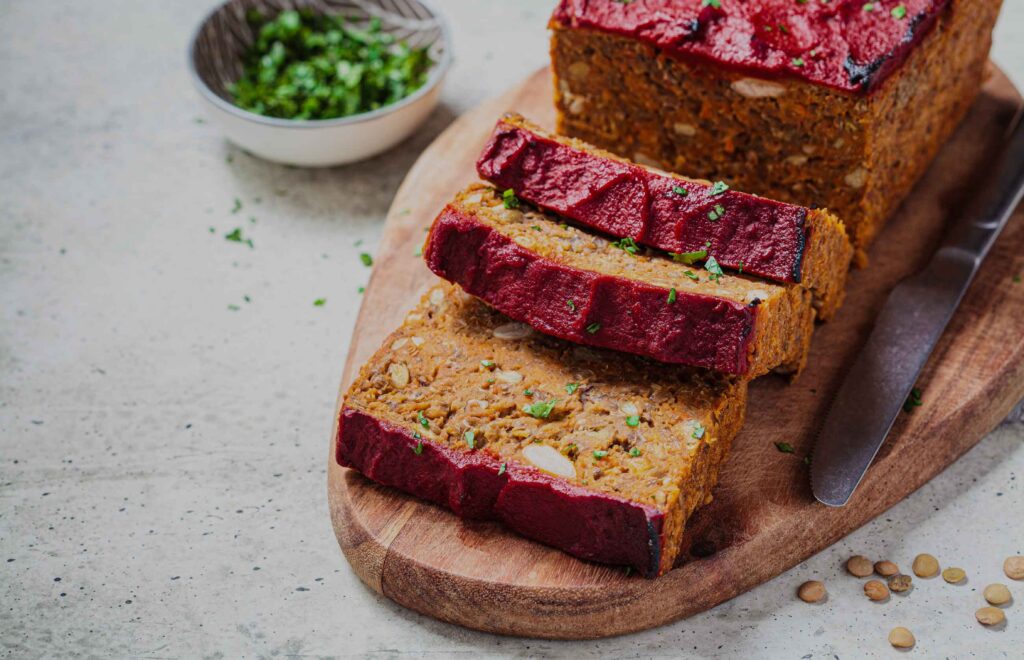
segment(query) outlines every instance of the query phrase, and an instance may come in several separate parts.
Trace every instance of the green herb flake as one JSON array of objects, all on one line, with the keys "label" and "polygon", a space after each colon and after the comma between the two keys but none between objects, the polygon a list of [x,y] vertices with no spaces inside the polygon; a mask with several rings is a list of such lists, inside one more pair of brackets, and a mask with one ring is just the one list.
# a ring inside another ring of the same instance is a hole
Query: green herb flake
[{"label": "green herb flake", "polygon": [[493,369],[496,363],[489,359],[485,359],[480,361],[481,366],[486,369]]},{"label": "green herb flake", "polygon": [[867,12],[871,12],[875,10],[875,5],[876,4],[868,2],[870,3],[865,3],[862,7],[863,11]]},{"label": "green herb flake", "polygon": [[252,239],[243,237],[242,229],[239,227],[225,235],[225,239],[229,241],[248,245],[251,248],[255,248]]},{"label": "green herb flake", "polygon": [[701,0],[701,7],[711,7],[717,9],[721,9],[721,4],[720,0]]},{"label": "green herb flake", "polygon": [[704,436],[706,431],[706,427],[699,422],[695,422],[694,428],[691,434],[692,438],[697,439],[702,439]]},{"label": "green herb flake", "polygon": [[425,429],[429,429],[430,423],[428,419],[423,415],[422,411],[417,412],[417,420],[420,425]]},{"label": "green herb flake", "polygon": [[533,390],[528,388],[523,391],[524,396],[533,396],[534,392]]},{"label": "green herb flake", "polygon": [[672,192],[682,197],[686,197],[690,192],[684,188],[680,186],[673,186]]},{"label": "green herb flake", "polygon": [[365,287],[363,286],[361,286],[357,288],[357,292],[362,295],[365,291]]},{"label": "green herb flake", "polygon": [[413,257],[422,257],[423,255],[423,249],[421,245],[420,247],[418,247],[414,253]]},{"label": "green herb flake", "polygon": [[717,181],[709,188],[709,196],[715,196],[723,193],[728,190],[729,190],[729,186],[722,181]]},{"label": "green herb flake", "polygon": [[232,214],[237,214],[242,208],[242,202],[238,197],[234,198],[234,203],[233,207],[231,211]]},{"label": "green herb flake", "polygon": [[474,431],[466,431],[464,435],[464,439],[469,449],[475,449],[475,435]]},{"label": "green herb flake", "polygon": [[596,459],[603,459],[608,455],[608,451],[604,450],[593,450],[593,457]]},{"label": "green herb flake", "polygon": [[706,270],[710,273],[709,279],[712,281],[718,281],[724,274],[722,269],[714,257],[709,257],[704,266]]},{"label": "green herb flake", "polygon": [[364,266],[369,267],[373,265],[373,259],[371,255],[367,253],[363,252],[364,253],[360,253],[359,257],[361,261]]},{"label": "green herb flake", "polygon": [[510,188],[505,190],[502,194],[504,208],[509,209],[518,209],[520,205],[520,199],[515,195],[514,190]]},{"label": "green herb flake", "polygon": [[805,61],[801,58],[793,58],[791,61],[792,66],[799,68],[805,66]]},{"label": "green herb flake", "polygon": [[313,301],[313,305],[319,307],[323,307],[326,303],[326,299],[324,298],[318,298]]},{"label": "green herb flake", "polygon": [[921,389],[914,387],[903,405],[903,411],[907,413],[912,413],[915,407],[920,407],[923,403]]},{"label": "green herb flake", "polygon": [[1015,283],[1021,283],[1022,281],[1022,275],[1020,274],[1016,274],[1012,277],[1012,281]]},{"label": "green herb flake", "polygon": [[741,259],[738,263],[737,268],[739,273],[742,274],[745,267],[744,263]]},{"label": "green herb flake", "polygon": [[633,239],[629,237],[625,237],[618,240],[611,242],[611,246],[622,250],[634,256],[639,251],[639,247]]},{"label": "green herb flake", "polygon": [[593,323],[585,327],[588,334],[594,334],[600,330],[601,326],[599,323]]},{"label": "green herb flake", "polygon": [[627,426],[632,427],[636,427],[640,424],[640,419],[639,415],[630,415],[626,417],[626,422]]},{"label": "green herb flake", "polygon": [[227,307],[228,310],[233,311],[239,311],[241,307],[236,304],[229,304]]},{"label": "green herb flake", "polygon": [[413,449],[413,452],[417,455],[421,455],[423,452],[423,445],[422,441],[419,441]]},{"label": "green herb flake", "polygon": [[499,476],[503,475],[506,471],[507,468],[506,463],[502,463],[497,474]]},{"label": "green herb flake", "polygon": [[695,281],[699,281],[699,276],[691,270],[687,270],[682,274],[688,278]]},{"label": "green herb flake", "polygon": [[713,222],[717,222],[721,218],[725,211],[724,207],[720,204],[716,204],[712,210],[708,212],[707,217]]},{"label": "green herb flake", "polygon": [[567,299],[566,303],[569,309],[574,312],[576,311],[576,306],[575,304],[571,299]]},{"label": "green herb flake", "polygon": [[579,383],[569,383],[565,385],[565,391],[571,395],[575,393],[578,389],[580,385]]},{"label": "green herb flake", "polygon": [[667,298],[667,304],[672,304],[676,302],[677,298],[677,293],[675,288],[671,288]]},{"label": "green herb flake", "polygon": [[783,453],[787,453],[791,454],[794,453],[794,449],[789,443],[783,442],[775,442],[775,446],[779,452]]},{"label": "green herb flake", "polygon": [[551,399],[551,400],[529,404],[523,407],[522,411],[535,418],[542,419],[547,419],[559,401],[558,399]]},{"label": "green herb flake", "polygon": [[902,5],[898,5],[891,10],[890,13],[892,17],[898,20],[905,18],[907,14],[906,6]]},{"label": "green herb flake", "polygon": [[639,457],[642,453],[640,449],[636,447],[632,447],[628,452],[631,457]]},{"label": "green herb flake", "polygon": [[669,253],[673,261],[684,264],[691,265],[699,261],[706,259],[708,254],[706,249],[680,253]]},{"label": "green herb flake", "polygon": [[532,229],[539,232],[540,231],[542,231],[542,228],[538,225],[532,225],[531,228]]}]

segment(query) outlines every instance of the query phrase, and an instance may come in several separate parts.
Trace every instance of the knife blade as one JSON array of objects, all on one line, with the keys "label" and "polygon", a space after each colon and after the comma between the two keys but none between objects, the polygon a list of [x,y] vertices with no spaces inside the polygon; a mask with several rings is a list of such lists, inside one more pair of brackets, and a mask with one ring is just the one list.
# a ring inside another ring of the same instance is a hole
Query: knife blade
[{"label": "knife blade", "polygon": [[1008,127],[1001,163],[983,192],[952,227],[938,250],[924,269],[899,283],[891,292],[864,347],[846,375],[821,426],[811,462],[811,485],[815,498],[828,506],[843,506],[848,502],[883,443],[926,362],[990,249],[1024,194],[1024,125],[1020,111]]}]

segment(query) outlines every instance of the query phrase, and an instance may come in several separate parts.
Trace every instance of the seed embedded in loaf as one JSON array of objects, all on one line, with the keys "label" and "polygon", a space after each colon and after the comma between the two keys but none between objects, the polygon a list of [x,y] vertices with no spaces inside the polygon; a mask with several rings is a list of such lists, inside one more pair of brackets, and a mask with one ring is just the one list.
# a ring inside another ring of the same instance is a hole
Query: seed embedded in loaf
[{"label": "seed embedded in loaf", "polygon": [[507,340],[517,340],[524,339],[530,336],[532,330],[528,325],[517,322],[511,322],[495,327],[492,331],[493,336],[498,339]]},{"label": "seed embedded in loaf", "polygon": [[784,94],[786,90],[784,85],[774,82],[760,79],[750,78],[742,78],[732,82],[730,86],[733,91],[747,98],[773,98],[778,97]]},{"label": "seed embedded in loaf", "polygon": [[1004,605],[1010,602],[1012,598],[1011,593],[1005,584],[995,583],[987,586],[983,592],[983,596],[987,602],[993,605]]},{"label": "seed embedded in loaf", "polygon": [[810,580],[800,585],[797,594],[799,598],[805,602],[814,603],[821,601],[826,596],[826,589],[823,582],[815,580]]},{"label": "seed embedded in loaf", "polygon": [[850,188],[858,189],[864,186],[868,177],[867,171],[863,168],[857,168],[849,173],[844,177],[844,181]]},{"label": "seed embedded in loaf", "polygon": [[538,469],[560,476],[568,478],[575,478],[576,474],[575,467],[571,461],[554,448],[548,445],[535,443],[526,446],[522,451],[524,457]]},{"label": "seed embedded in loaf", "polygon": [[1009,556],[1004,562],[1003,568],[1006,575],[1010,578],[1016,580],[1020,580],[1024,579],[1024,556]]},{"label": "seed embedded in loaf", "polygon": [[871,601],[882,601],[888,598],[890,594],[889,590],[884,583],[878,580],[871,580],[864,584],[864,593]]},{"label": "seed embedded in loaf", "polygon": [[405,364],[399,363],[391,363],[388,368],[389,377],[393,385],[397,388],[402,388],[409,384],[410,376],[408,368]]},{"label": "seed embedded in loaf", "polygon": [[696,135],[697,131],[696,127],[687,123],[676,122],[673,126],[673,129],[676,134],[687,137],[691,137]]},{"label": "seed embedded in loaf", "polygon": [[587,63],[580,61],[572,63],[568,68],[569,76],[581,82],[585,81],[590,71],[590,67]]},{"label": "seed embedded in loaf", "polygon": [[936,575],[939,571],[940,566],[938,560],[930,554],[923,553],[916,556],[912,565],[912,569],[915,575],[924,578],[930,578]]},{"label": "seed embedded in loaf", "polygon": [[898,574],[890,577],[887,582],[888,587],[892,592],[901,593],[908,591],[912,586],[912,578],[908,575],[902,574]]},{"label": "seed embedded in loaf", "polygon": [[518,383],[523,380],[523,376],[518,371],[501,371],[497,372],[496,377],[499,380],[506,383]]},{"label": "seed embedded in loaf", "polygon": [[871,574],[873,570],[873,565],[869,559],[861,555],[856,555],[849,558],[846,564],[846,570],[852,575],[859,577],[865,577]]},{"label": "seed embedded in loaf", "polygon": [[947,583],[956,584],[961,582],[966,578],[966,574],[963,569],[956,567],[952,567],[942,570],[942,576]]},{"label": "seed embedded in loaf", "polygon": [[886,560],[875,562],[873,569],[879,575],[885,577],[890,577],[899,573],[900,572],[898,566],[893,562]]},{"label": "seed embedded in loaf", "polygon": [[890,632],[888,638],[889,641],[892,646],[898,648],[910,648],[914,646],[916,641],[912,633],[906,627],[895,627]]},{"label": "seed embedded in loaf", "polygon": [[997,625],[1001,623],[1005,620],[1005,615],[1003,611],[997,607],[988,606],[980,608],[976,611],[975,615],[978,622],[984,625],[989,626]]}]

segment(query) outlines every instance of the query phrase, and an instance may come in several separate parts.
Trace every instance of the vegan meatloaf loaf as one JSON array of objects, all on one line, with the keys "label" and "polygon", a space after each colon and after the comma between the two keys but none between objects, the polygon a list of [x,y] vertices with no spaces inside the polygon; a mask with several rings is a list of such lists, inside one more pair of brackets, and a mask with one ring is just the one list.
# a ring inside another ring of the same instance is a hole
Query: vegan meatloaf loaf
[{"label": "vegan meatloaf loaf", "polygon": [[499,121],[477,163],[478,174],[501,189],[511,189],[520,198],[586,226],[670,252],[681,253],[705,249],[723,267],[781,282],[801,283],[812,291],[819,320],[829,320],[841,303],[852,251],[842,222],[827,210],[812,210],[730,190],[727,184],[696,181],[638,165],[575,139],[549,134],[518,115],[507,115]]},{"label": "vegan meatloaf loaf", "polygon": [[1000,0],[841,0],[800,2],[793,0],[635,0],[629,3],[600,0],[560,0],[550,21],[558,130],[641,162],[708,179],[722,179],[741,189],[803,206],[828,207],[844,220],[856,247],[862,252],[919,177],[971,105],[981,85]]},{"label": "vegan meatloaf loaf", "polygon": [[732,440],[743,422],[747,382],[575,345],[534,332],[446,284],[431,291],[367,363],[347,393],[339,415],[336,461],[382,483],[446,507],[464,518],[498,520],[520,534],[589,560],[631,566],[648,577],[664,573],[674,565],[686,520],[697,507],[708,502]]},{"label": "vegan meatloaf loaf", "polygon": [[[729,374],[756,376],[772,370],[797,374],[805,363],[815,316],[809,291],[797,285],[782,285],[724,273],[712,257],[702,267],[678,262],[660,254],[651,254],[628,239],[612,241],[565,224],[506,193],[476,183],[460,193],[434,220],[423,252],[428,268],[518,321],[522,321],[543,332],[579,343],[633,353],[667,362],[707,368]],[[691,262],[707,256],[703,250],[677,257]]]}]

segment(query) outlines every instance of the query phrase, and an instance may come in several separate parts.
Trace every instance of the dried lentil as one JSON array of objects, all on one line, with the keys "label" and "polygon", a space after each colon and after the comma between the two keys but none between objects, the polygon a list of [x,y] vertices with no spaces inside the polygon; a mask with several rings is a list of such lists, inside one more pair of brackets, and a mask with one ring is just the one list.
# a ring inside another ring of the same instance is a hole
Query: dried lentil
[{"label": "dried lentil", "polygon": [[879,575],[885,577],[890,577],[899,573],[900,572],[898,566],[893,562],[886,560],[875,562],[874,567],[874,571]]},{"label": "dried lentil", "polygon": [[1011,556],[1006,559],[1003,566],[1004,572],[1010,579],[1020,580],[1024,579],[1024,556]]},{"label": "dried lentil", "polygon": [[966,578],[966,574],[963,569],[956,567],[950,567],[942,571],[942,577],[947,583],[954,584],[961,582]]},{"label": "dried lentil", "polygon": [[987,586],[984,590],[983,595],[986,601],[992,605],[1004,605],[1008,603],[1013,599],[1010,590],[1004,585],[999,583],[995,583]]},{"label": "dried lentil", "polygon": [[892,592],[901,593],[908,591],[912,586],[912,579],[909,575],[901,574],[897,574],[889,578],[887,582],[889,588]]},{"label": "dried lentil", "polygon": [[887,599],[890,594],[889,590],[884,583],[878,580],[871,580],[864,584],[864,593],[871,601],[882,601]]},{"label": "dried lentil", "polygon": [[914,574],[923,578],[929,578],[935,576],[939,571],[940,566],[938,560],[930,554],[922,553],[915,557],[912,567]]},{"label": "dried lentil", "polygon": [[797,593],[799,598],[805,602],[812,603],[818,602],[824,598],[827,592],[824,583],[820,581],[812,580],[800,585]]},{"label": "dried lentil", "polygon": [[910,648],[914,646],[916,641],[912,633],[906,627],[896,627],[891,630],[888,637],[889,642],[893,647],[900,648]]},{"label": "dried lentil", "polygon": [[989,606],[978,609],[975,614],[977,621],[982,624],[988,626],[998,625],[1005,620],[1005,615],[1003,611],[996,607]]},{"label": "dried lentil", "polygon": [[846,564],[846,570],[852,575],[859,577],[865,577],[871,574],[873,570],[873,565],[869,559],[861,555],[856,555],[849,558]]}]

